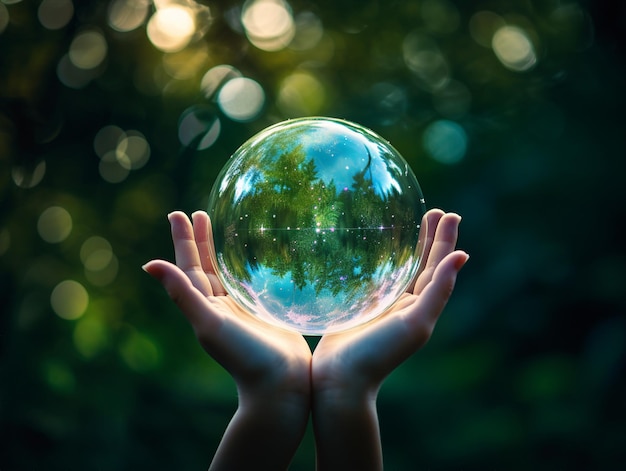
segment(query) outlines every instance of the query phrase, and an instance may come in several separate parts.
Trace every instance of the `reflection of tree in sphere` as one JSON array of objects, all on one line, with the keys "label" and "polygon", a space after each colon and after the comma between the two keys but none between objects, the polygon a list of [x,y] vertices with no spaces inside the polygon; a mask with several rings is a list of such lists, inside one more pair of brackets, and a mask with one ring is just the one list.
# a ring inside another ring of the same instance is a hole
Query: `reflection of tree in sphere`
[{"label": "reflection of tree in sphere", "polygon": [[310,335],[340,331],[369,321],[389,308],[406,289],[416,272],[420,254],[417,247],[419,227],[424,211],[424,201],[416,178],[406,162],[388,143],[371,131],[353,123],[330,118],[304,118],[279,123],[254,136],[237,150],[220,173],[210,196],[208,211],[212,219],[218,271],[228,293],[250,312],[271,323]]}]

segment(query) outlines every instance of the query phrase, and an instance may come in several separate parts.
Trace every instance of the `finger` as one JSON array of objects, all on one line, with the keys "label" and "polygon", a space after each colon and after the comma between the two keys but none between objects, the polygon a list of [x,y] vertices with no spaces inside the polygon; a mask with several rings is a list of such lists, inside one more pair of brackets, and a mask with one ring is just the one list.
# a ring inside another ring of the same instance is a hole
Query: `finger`
[{"label": "finger", "polygon": [[193,227],[196,244],[198,249],[201,266],[207,277],[211,286],[212,293],[217,296],[226,295],[226,292],[218,277],[215,268],[215,250],[211,222],[206,212],[202,211],[197,211],[192,214]]},{"label": "finger", "polygon": [[321,341],[334,335],[341,336],[353,335],[356,339],[353,344],[366,339],[368,344],[367,353],[360,361],[364,370],[371,379],[376,377],[381,381],[386,375],[429,340],[439,316],[443,310],[453,290],[458,272],[469,257],[463,251],[456,251],[445,258],[437,268],[430,283],[425,288],[419,298],[413,295],[406,294],[397,301],[393,308],[372,322],[341,333],[325,335]]},{"label": "finger", "polygon": [[[169,296],[174,302],[192,326],[197,336],[199,331],[207,328],[207,322],[212,318],[217,321],[219,318],[215,312],[211,316],[207,315],[207,300],[204,294],[194,286],[187,274],[174,264],[160,260],[153,260],[142,267],[145,271],[156,279],[162,284]],[[213,331],[217,326],[209,327]]]},{"label": "finger", "polygon": [[454,289],[458,273],[465,264],[469,258],[469,255],[462,251],[458,250],[446,255],[437,266],[429,283],[424,287],[420,296],[418,308],[417,310],[407,315],[407,320],[412,324],[415,329],[427,329],[427,337],[429,337],[441,313],[445,307]]},{"label": "finger", "polygon": [[437,221],[432,241],[428,244],[428,252],[423,270],[418,277],[415,284],[413,294],[420,294],[424,288],[431,280],[434,272],[436,268],[443,259],[445,257],[455,249],[458,236],[458,229],[461,219],[459,215],[452,213],[448,213],[441,216]]},{"label": "finger", "polygon": [[424,269],[426,265],[426,261],[434,238],[435,230],[440,219],[445,213],[439,209],[431,209],[424,214],[422,218],[419,232],[418,241],[415,252],[419,259],[419,265],[416,274],[414,278],[407,288],[407,293],[413,293],[416,281],[420,274]]},{"label": "finger", "polygon": [[206,296],[213,295],[211,285],[206,275],[202,269],[199,252],[190,220],[184,213],[177,211],[167,215],[171,225],[171,230],[175,253],[176,265],[185,273],[196,288]]},{"label": "finger", "polygon": [[192,214],[193,231],[195,240],[198,250],[201,266],[206,273],[214,273],[211,265],[208,259],[209,255],[208,215],[202,211],[197,211]]},{"label": "finger", "polygon": [[428,258],[439,222],[445,214],[441,209],[431,209],[424,215],[423,219],[426,228],[424,232],[422,244],[423,244],[423,251],[420,263],[422,271],[427,263],[425,263]]}]

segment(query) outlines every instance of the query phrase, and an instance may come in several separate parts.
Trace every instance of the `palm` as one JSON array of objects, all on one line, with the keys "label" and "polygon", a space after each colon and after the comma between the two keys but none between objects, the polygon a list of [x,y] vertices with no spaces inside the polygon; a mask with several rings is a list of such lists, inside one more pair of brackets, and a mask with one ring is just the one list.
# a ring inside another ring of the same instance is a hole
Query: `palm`
[{"label": "palm", "polygon": [[[307,343],[300,334],[277,328],[259,320],[242,309],[231,297],[227,296],[211,262],[213,248],[210,222],[206,213],[198,212],[193,215],[193,226],[183,213],[175,212],[170,217],[177,265],[162,261],[154,261],[145,266],[146,270],[161,278],[170,294],[192,326],[199,341],[205,350],[231,374],[236,381],[280,381],[290,379],[295,375],[303,382],[308,376],[311,354]],[[176,289],[167,287],[168,282],[176,285]]]},{"label": "palm", "polygon": [[377,319],[360,327],[344,332],[323,336],[314,352],[312,364],[313,383],[315,388],[338,387],[346,387],[348,383],[360,379],[366,381],[374,387],[378,387],[384,378],[398,365],[427,342],[452,289],[444,286],[443,296],[433,281],[434,270],[441,265],[440,270],[453,269],[458,260],[464,261],[459,252],[453,253],[456,243],[459,218],[455,215],[445,215],[440,211],[429,211],[425,217],[423,227],[424,260],[426,261],[413,287],[399,299],[393,307]]},{"label": "palm", "polygon": [[260,377],[265,378],[270,374],[277,374],[276,368],[280,366],[305,365],[310,363],[311,352],[305,340],[300,334],[277,328],[259,320],[243,310],[231,297],[225,296],[207,297],[207,305],[204,314],[206,324],[196,331],[199,341],[205,350],[232,374],[235,379]]}]

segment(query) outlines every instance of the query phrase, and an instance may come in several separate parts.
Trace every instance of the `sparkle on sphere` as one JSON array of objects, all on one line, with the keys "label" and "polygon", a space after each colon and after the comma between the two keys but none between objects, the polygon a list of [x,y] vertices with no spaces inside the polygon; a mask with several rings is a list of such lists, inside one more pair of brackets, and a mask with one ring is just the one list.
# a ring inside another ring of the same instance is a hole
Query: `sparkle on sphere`
[{"label": "sparkle on sphere", "polygon": [[217,272],[228,294],[249,312],[270,323],[308,335],[320,335],[344,330],[364,323],[383,313],[404,293],[417,272],[420,253],[418,238],[421,219],[425,211],[424,201],[417,179],[405,160],[389,143],[368,129],[347,121],[328,118],[300,118],[279,123],[262,131],[242,145],[229,160],[218,177],[209,198],[208,212],[212,221]]}]

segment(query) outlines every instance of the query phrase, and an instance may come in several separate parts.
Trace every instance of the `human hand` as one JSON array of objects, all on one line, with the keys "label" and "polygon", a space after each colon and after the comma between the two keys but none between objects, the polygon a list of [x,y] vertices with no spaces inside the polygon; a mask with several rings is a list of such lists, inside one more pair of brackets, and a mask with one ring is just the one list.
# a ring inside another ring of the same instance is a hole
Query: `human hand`
[{"label": "human hand", "polygon": [[371,322],[347,331],[323,336],[315,349],[312,360],[313,418],[318,451],[318,469],[382,469],[382,455],[375,406],[378,391],[384,379],[400,364],[427,342],[453,290],[457,274],[469,257],[465,252],[455,250],[460,220],[458,215],[431,209],[424,217],[420,237],[424,250],[420,272],[412,287],[385,313]]},{"label": "human hand", "polygon": [[211,263],[213,248],[210,222],[206,213],[198,212],[193,215],[193,226],[184,214],[177,212],[170,215],[177,265],[157,260],[147,263],[144,269],[159,280],[190,322],[201,344],[234,378],[240,394],[239,408],[228,427],[210,469],[236,469],[254,467],[265,469],[286,468],[304,432],[311,402],[309,394],[313,393],[313,416],[317,445],[318,469],[383,469],[375,405],[376,394],[383,380],[393,369],[428,340],[438,317],[452,291],[457,273],[468,258],[464,252],[454,250],[460,217],[434,210],[426,215],[423,223],[424,265],[413,287],[385,314],[369,324],[344,332],[325,336],[320,340],[312,359],[308,346],[300,334],[279,329],[257,319],[241,309],[225,292]]},{"label": "human hand", "polygon": [[239,397],[239,407],[224,436],[212,465],[215,469],[245,469],[249,468],[270,469],[286,468],[304,432],[310,409],[310,375],[311,351],[301,334],[269,325],[243,310],[225,291],[216,274],[216,268],[213,264],[214,247],[210,219],[204,211],[192,214],[193,224],[183,212],[173,212],[169,217],[177,265],[161,260],[153,260],[144,265],[144,270],[161,282],[169,295],[190,323],[202,347],[231,374],[237,386]]}]

